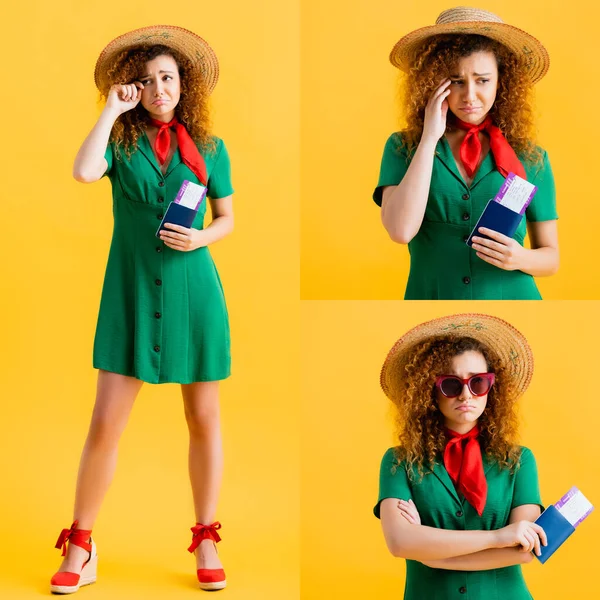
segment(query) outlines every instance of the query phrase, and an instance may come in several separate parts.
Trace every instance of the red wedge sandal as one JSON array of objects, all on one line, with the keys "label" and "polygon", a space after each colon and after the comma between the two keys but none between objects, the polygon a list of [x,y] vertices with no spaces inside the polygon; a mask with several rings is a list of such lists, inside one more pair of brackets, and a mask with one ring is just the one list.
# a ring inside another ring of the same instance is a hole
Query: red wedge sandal
[{"label": "red wedge sandal", "polygon": [[62,556],[66,556],[67,542],[80,547],[90,553],[89,558],[82,566],[80,573],[66,572],[58,572],[52,577],[50,588],[52,593],[57,594],[69,594],[77,592],[81,586],[87,585],[95,582],[97,578],[97,556],[96,545],[91,536],[91,530],[87,530],[77,529],[78,522],[76,519],[69,529],[63,529],[57,541],[55,547],[62,550]]},{"label": "red wedge sandal", "polygon": [[[219,590],[226,587],[226,579],[224,569],[197,569],[197,575],[200,588],[204,590]],[[206,525],[198,523],[191,529],[193,536],[192,543],[188,550],[192,554],[204,539],[211,539],[215,545],[222,539],[216,531],[221,528],[220,522],[215,522],[210,525]]]}]

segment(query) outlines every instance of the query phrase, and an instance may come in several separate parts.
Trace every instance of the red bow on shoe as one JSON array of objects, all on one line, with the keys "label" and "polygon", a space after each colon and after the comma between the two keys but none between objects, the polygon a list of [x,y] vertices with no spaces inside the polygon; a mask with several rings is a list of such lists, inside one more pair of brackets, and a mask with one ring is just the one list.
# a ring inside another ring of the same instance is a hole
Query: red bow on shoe
[{"label": "red bow on shoe", "polygon": [[206,525],[198,523],[193,527],[191,529],[193,536],[192,545],[187,549],[192,554],[204,539],[210,539],[217,543],[222,539],[216,531],[221,528],[220,522],[215,522],[210,525]]},{"label": "red bow on shoe", "polygon": [[91,535],[91,530],[85,530],[77,529],[78,520],[75,520],[69,529],[63,529],[60,534],[55,546],[58,550],[62,548],[62,556],[65,556],[67,547],[66,544],[68,541],[87,550],[88,552],[91,551],[91,546],[88,542]]}]

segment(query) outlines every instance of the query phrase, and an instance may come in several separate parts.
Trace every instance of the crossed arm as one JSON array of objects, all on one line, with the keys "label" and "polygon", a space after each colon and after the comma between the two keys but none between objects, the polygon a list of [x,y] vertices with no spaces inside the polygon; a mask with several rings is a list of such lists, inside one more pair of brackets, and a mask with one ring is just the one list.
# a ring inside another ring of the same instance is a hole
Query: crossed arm
[{"label": "crossed arm", "polygon": [[415,560],[433,568],[466,571],[475,571],[493,569],[527,563],[534,558],[529,549],[532,532],[536,532],[543,544],[546,540],[544,531],[531,523],[540,515],[540,507],[536,505],[525,505],[517,507],[510,512],[509,526],[499,530],[485,531],[471,530],[459,531],[439,529],[409,522],[398,507],[398,499],[388,498],[381,502],[380,513],[383,530],[388,548],[394,556]]}]

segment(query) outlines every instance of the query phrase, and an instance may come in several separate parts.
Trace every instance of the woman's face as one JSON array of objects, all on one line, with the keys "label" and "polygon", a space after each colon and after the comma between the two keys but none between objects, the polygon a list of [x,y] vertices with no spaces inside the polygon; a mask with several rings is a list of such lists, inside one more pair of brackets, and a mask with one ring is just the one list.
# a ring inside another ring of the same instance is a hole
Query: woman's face
[{"label": "woman's face", "polygon": [[[483,396],[473,396],[465,383],[459,396],[455,398],[446,398],[436,386],[435,392],[439,409],[444,417],[444,422],[446,427],[458,433],[466,433],[473,428],[482,414],[487,404],[487,394]],[[441,373],[437,375],[456,375],[462,379],[466,379],[473,375],[487,372],[488,366],[482,352],[470,350],[453,357],[448,373]]]},{"label": "woman's face", "polygon": [[450,88],[451,92],[447,99],[449,108],[456,117],[469,124],[478,125],[484,120],[494,103],[498,85],[498,70],[496,56],[491,51],[479,51],[460,59],[456,67],[450,75],[451,83]]},{"label": "woman's face", "polygon": [[161,55],[146,63],[145,71],[139,81],[144,85],[141,101],[142,105],[148,112],[152,118],[165,122],[171,121],[175,114],[175,109],[180,99],[180,80],[178,67],[173,57],[166,55]]}]

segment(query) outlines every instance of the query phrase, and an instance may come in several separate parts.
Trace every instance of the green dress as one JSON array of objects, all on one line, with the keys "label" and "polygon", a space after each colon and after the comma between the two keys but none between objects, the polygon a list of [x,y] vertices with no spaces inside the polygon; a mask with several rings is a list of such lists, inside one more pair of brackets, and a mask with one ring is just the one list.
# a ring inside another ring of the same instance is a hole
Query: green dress
[{"label": "green dress", "polygon": [[[521,271],[506,271],[488,263],[476,256],[476,252],[465,243],[489,200],[495,197],[505,178],[497,171],[491,151],[487,154],[479,168],[470,187],[463,180],[447,140],[443,135],[437,144],[428,199],[423,222],[417,234],[408,244],[411,261],[405,299],[470,299],[521,300],[541,298],[533,277]],[[526,220],[531,222],[557,219],[554,179],[546,151],[543,151],[543,162],[537,165],[524,165],[528,181],[537,186],[538,190],[516,232],[514,237],[522,246],[526,233]],[[400,184],[410,164],[400,133],[395,133],[386,141],[378,184],[373,196],[374,201],[381,207],[383,187]]]},{"label": "green dress", "polygon": [[[398,463],[392,447],[385,454],[381,463],[379,500],[373,512],[379,518],[379,508],[381,501],[387,498],[412,499],[418,511],[423,525],[448,530],[496,530],[508,525],[511,510],[519,506],[529,504],[541,504],[535,458],[528,448],[523,447],[519,467],[514,474],[507,469],[501,469],[494,461],[483,456],[484,470],[488,485],[488,492],[486,506],[481,518],[470,504],[458,495],[448,473],[440,461],[431,472],[426,470],[421,481],[409,479],[406,466]],[[429,568],[418,561],[407,560],[404,600],[531,600],[531,595],[525,583],[520,565],[489,570],[468,572]]]},{"label": "green dress", "polygon": [[[129,158],[122,152],[118,160],[110,143],[105,155],[108,164],[107,175],[112,183],[114,228],[103,288],[94,345],[93,364],[95,368],[130,376],[150,383],[215,381],[230,375],[230,344],[228,315],[220,279],[208,248],[204,247],[188,252],[174,250],[165,245],[155,234],[168,204],[175,198],[184,179],[199,184],[198,177],[182,162],[179,150],[174,153],[165,175],[161,172],[146,134],[139,138],[138,148]],[[223,141],[215,137],[215,151],[202,153],[206,163],[208,178],[207,194],[212,200],[232,195],[229,157]],[[192,227],[202,229],[207,203],[203,200]]]}]

